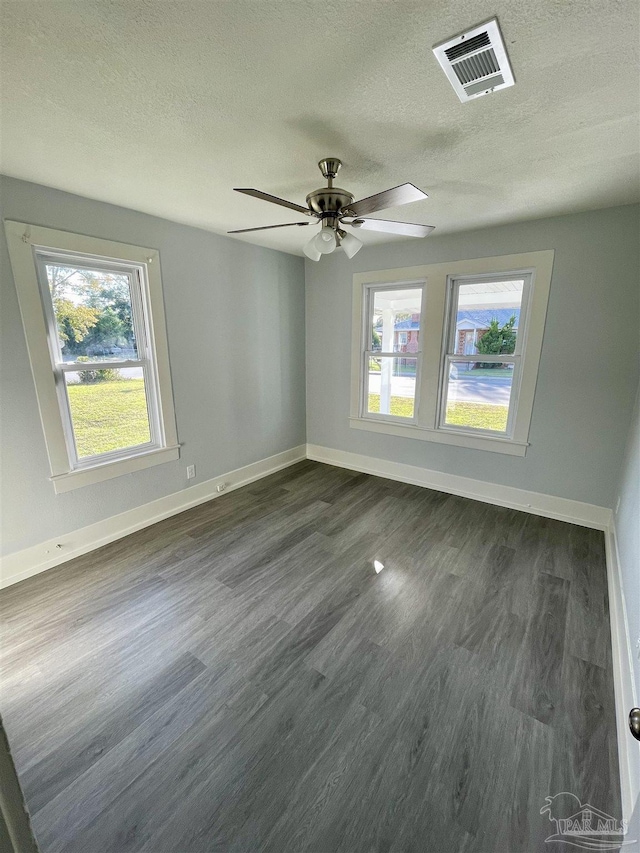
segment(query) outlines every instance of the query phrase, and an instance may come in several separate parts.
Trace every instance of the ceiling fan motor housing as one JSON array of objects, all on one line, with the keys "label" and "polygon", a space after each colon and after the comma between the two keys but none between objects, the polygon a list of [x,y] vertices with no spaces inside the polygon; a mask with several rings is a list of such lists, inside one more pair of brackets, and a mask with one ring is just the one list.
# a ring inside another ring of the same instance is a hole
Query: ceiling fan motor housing
[{"label": "ceiling fan motor housing", "polygon": [[343,189],[323,187],[312,192],[306,198],[307,203],[312,211],[322,218],[337,217],[340,213],[341,209],[346,207],[353,202],[354,196]]}]

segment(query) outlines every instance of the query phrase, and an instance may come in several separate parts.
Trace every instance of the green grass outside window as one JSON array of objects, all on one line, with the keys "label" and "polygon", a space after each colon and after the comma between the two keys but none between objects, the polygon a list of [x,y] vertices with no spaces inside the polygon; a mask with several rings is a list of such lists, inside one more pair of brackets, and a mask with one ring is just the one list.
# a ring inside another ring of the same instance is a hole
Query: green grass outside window
[{"label": "green grass outside window", "polygon": [[114,450],[123,449],[150,442],[150,434],[146,398],[143,379],[121,379],[113,381],[90,384],[74,384],[67,387],[72,416],[78,457],[81,458]]},{"label": "green grass outside window", "polygon": [[[504,433],[506,429],[508,413],[508,406],[469,402],[456,402],[447,404],[446,424],[465,426],[471,428],[491,430]],[[407,397],[391,396],[391,415],[410,418],[414,417],[414,400]],[[370,413],[380,412],[380,394],[369,394],[368,403],[368,409]]]}]

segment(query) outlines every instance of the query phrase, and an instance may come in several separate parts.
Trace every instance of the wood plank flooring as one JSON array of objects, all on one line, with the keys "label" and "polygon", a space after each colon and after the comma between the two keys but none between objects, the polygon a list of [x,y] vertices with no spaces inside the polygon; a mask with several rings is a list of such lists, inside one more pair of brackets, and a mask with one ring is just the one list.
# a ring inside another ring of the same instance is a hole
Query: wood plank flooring
[{"label": "wood plank flooring", "polygon": [[315,463],[304,462],[5,590],[0,607],[3,622],[1,710],[42,853],[188,853],[200,851],[295,853],[446,851],[543,851],[554,827],[540,811],[547,796],[566,791],[619,818],[620,809],[603,536],[599,532]]}]

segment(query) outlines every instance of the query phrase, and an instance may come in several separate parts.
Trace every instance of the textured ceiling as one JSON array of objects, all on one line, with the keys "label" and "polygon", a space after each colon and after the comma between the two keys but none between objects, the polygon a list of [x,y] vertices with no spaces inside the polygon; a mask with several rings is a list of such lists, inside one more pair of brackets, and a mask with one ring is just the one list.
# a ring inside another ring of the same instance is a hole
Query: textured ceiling
[{"label": "textured ceiling", "polygon": [[[124,0],[106,3],[102,0],[4,0],[2,7],[2,170],[7,174],[216,231],[296,221],[296,213],[232,192],[234,186],[255,187],[303,204],[307,193],[324,183],[315,163],[323,156],[338,156],[345,164],[337,182],[359,198],[409,180],[429,193],[430,199],[376,215],[435,225],[440,233],[638,201],[639,197],[638,56],[639,8],[636,0],[493,0],[415,0]],[[497,14],[517,81],[514,87],[461,105],[431,51],[433,45]],[[310,228],[277,230],[236,238],[300,254]],[[358,232],[367,244],[399,239]]]}]

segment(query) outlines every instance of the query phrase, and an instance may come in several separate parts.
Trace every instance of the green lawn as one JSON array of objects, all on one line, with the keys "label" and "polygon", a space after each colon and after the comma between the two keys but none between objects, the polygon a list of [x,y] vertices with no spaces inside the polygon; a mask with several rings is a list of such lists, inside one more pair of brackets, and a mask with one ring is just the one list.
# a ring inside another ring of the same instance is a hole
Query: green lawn
[{"label": "green lawn", "polygon": [[[142,379],[134,379],[85,384],[69,385],[68,391],[79,458],[149,442],[150,438],[144,383]],[[458,403],[448,404],[446,423],[505,432],[508,409],[504,406],[476,403]],[[391,411],[393,415],[412,418],[414,413],[414,400],[407,397],[391,396]],[[377,394],[369,394],[369,412],[379,412],[381,397]]]},{"label": "green lawn", "polygon": [[[391,396],[391,414],[404,417],[412,418],[414,415],[414,401],[412,398],[396,396]],[[374,413],[380,412],[380,395],[372,393],[368,398],[368,411]]]},{"label": "green lawn", "polygon": [[459,379],[461,377],[466,377],[509,378],[513,377],[513,369],[507,368],[478,368],[471,370],[464,370],[458,369],[457,375]]},{"label": "green lawn", "polygon": [[[393,372],[393,376],[407,376],[413,378],[416,376],[416,367],[414,363],[415,355],[412,359],[412,365],[396,365]],[[381,368],[380,359],[376,359],[372,356],[369,360],[369,373],[381,373]]]},{"label": "green lawn", "polygon": [[104,381],[93,384],[76,384],[67,386],[72,415],[78,455],[80,458],[117,449],[126,448],[149,442],[150,438],[144,383],[143,379]]},{"label": "green lawn", "polygon": [[446,420],[448,424],[465,426],[471,428],[492,430],[505,433],[507,424],[508,407],[495,404],[487,404],[471,402],[459,402],[447,404]]},{"label": "green lawn", "polygon": [[[489,429],[505,433],[507,421],[508,408],[504,406],[469,402],[450,403],[447,407],[447,416],[446,420],[448,424],[465,426],[480,429]],[[414,401],[408,397],[391,396],[391,415],[413,418],[414,410]],[[368,412],[380,412],[380,394],[369,394],[368,403]]]}]

